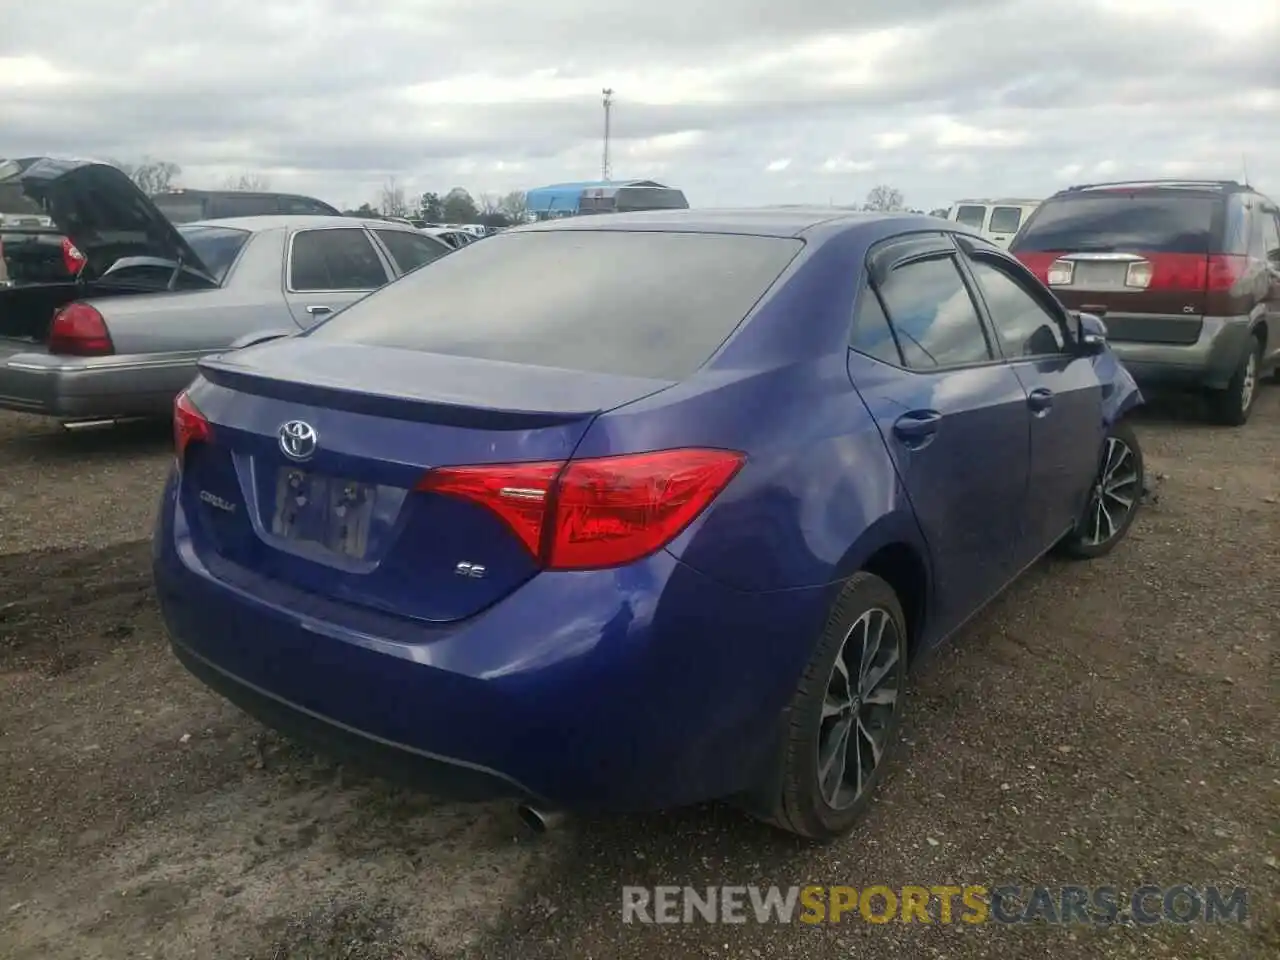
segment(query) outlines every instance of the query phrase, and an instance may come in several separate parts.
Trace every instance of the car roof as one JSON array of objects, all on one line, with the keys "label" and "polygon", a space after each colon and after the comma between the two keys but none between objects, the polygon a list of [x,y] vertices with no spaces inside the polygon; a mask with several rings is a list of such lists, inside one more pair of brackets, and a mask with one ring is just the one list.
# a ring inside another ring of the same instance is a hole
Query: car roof
[{"label": "car roof", "polygon": [[796,208],[698,209],[659,210],[566,217],[513,227],[506,234],[563,230],[578,231],[632,231],[717,233],[796,238],[803,236],[817,238],[853,230],[878,228],[891,221],[898,221],[904,229],[940,229],[939,219],[919,214],[872,212],[855,212],[829,207]]},{"label": "car roof", "polygon": [[411,225],[387,220],[330,215],[281,214],[260,215],[200,220],[182,224],[181,227],[222,227],[257,232],[278,229],[291,229],[363,226],[372,228],[389,229],[418,233]]}]

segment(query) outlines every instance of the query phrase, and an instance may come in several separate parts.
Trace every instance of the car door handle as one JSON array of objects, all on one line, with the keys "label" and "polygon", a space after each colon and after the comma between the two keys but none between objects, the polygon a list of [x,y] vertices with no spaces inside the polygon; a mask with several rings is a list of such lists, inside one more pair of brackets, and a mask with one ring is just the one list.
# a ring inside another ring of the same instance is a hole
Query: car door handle
[{"label": "car door handle", "polygon": [[309,305],[305,307],[307,314],[314,315],[318,315],[332,313],[332,307],[325,305]]},{"label": "car door handle", "polygon": [[1041,414],[1046,412],[1052,407],[1053,401],[1053,392],[1046,388],[1041,387],[1033,390],[1028,394],[1027,401],[1028,405],[1034,413]]},{"label": "car door handle", "polygon": [[896,437],[906,446],[911,449],[919,449],[931,441],[939,429],[943,415],[934,410],[921,410],[908,413],[900,417],[894,424],[893,430]]}]

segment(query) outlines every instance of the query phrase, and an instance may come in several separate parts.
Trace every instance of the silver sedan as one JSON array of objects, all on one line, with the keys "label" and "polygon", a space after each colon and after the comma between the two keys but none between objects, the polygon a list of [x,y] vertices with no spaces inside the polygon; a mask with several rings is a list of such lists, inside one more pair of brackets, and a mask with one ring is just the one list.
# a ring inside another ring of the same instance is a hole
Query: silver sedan
[{"label": "silver sedan", "polygon": [[53,212],[55,222],[86,255],[85,275],[73,284],[36,284],[0,290],[0,407],[72,420],[167,416],[174,396],[194,378],[199,358],[224,351],[255,333],[297,333],[404,274],[451,251],[447,244],[405,225],[376,220],[321,216],[260,216],[172,225],[113,168],[62,161],[13,161],[28,172],[29,189]]}]

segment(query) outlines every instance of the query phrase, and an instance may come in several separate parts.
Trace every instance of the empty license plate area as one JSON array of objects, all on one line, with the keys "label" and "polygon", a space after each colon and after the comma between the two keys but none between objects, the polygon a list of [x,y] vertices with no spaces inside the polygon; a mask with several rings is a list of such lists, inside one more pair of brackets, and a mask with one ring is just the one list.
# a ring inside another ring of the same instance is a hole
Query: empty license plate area
[{"label": "empty license plate area", "polygon": [[377,488],[371,484],[314,474],[294,467],[281,467],[277,474],[271,533],[299,545],[310,544],[349,558],[362,559],[366,556]]}]

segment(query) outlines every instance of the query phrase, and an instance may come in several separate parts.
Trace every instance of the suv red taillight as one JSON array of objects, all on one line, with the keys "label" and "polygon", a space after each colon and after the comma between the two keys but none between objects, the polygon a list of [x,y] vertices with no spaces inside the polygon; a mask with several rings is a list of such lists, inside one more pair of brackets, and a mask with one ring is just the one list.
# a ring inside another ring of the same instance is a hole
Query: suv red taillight
[{"label": "suv red taillight", "polygon": [[112,354],[114,349],[105,320],[97,309],[86,303],[76,302],[59,309],[54,315],[51,323],[47,346],[50,353],[57,355],[88,356],[103,356]]},{"label": "suv red taillight", "polygon": [[177,396],[174,406],[173,424],[175,456],[180,465],[183,461],[185,453],[189,445],[194,442],[208,442],[212,440],[212,427],[209,421],[199,410],[184,391]]},{"label": "suv red taillight", "polygon": [[727,485],[746,459],[743,453],[715,449],[685,448],[629,455],[579,460],[440,468],[429,471],[416,486],[421,491],[457,497],[488,508],[501,518],[546,569],[560,570],[606,568],[634,562],[664,547],[691,523]]}]

